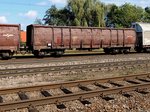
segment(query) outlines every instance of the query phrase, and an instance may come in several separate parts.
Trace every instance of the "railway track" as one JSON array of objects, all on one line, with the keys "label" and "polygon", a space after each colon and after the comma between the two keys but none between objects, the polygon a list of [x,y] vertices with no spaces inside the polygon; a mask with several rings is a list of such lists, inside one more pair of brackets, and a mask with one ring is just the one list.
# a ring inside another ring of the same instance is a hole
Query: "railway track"
[{"label": "railway track", "polygon": [[142,57],[141,58],[150,59],[149,56],[150,58],[150,55],[148,54],[138,53],[140,54],[134,53],[133,53],[126,55],[122,54],[118,55],[109,55],[103,54],[97,53],[99,54],[92,53],[94,54],[79,54],[65,55],[62,57],[61,58],[47,57],[40,59],[42,58],[37,58],[39,59],[32,57],[34,56],[26,56],[23,58],[14,59],[8,60],[0,60],[0,65],[7,65],[22,64],[27,64],[38,63],[36,64],[42,63],[55,62],[72,61],[83,60],[88,59],[92,60],[93,59],[112,59],[121,58],[119,59],[123,58],[127,58],[127,59],[132,57],[134,58],[138,58]]},{"label": "railway track", "polygon": [[[91,80],[75,81],[62,83],[56,84],[41,85],[37,86],[23,87],[18,88],[2,89],[0,91],[0,111],[3,112],[9,110],[17,109],[28,108],[29,111],[34,112],[38,111],[35,107],[41,105],[56,104],[58,108],[63,105],[64,102],[72,101],[74,100],[78,100],[83,103],[86,104],[86,102],[91,103],[87,100],[85,99],[96,97],[102,97],[103,99],[108,98],[106,95],[116,94],[117,93],[121,94],[126,97],[130,97],[130,94],[127,92],[134,91],[138,92],[142,94],[147,94],[146,89],[150,89],[150,74],[139,74],[141,75],[137,75],[118,77],[102,79]],[[2,96],[8,94],[17,94],[19,99],[20,100],[8,101],[10,102],[5,102]],[[26,93],[29,92],[35,92],[33,91],[37,91],[44,97],[32,98],[30,99]],[[54,89],[58,89],[64,93],[62,94],[54,95],[49,92],[49,90],[53,90]],[[68,88],[75,87],[79,88],[79,91],[74,92],[70,89]],[[97,88],[92,89],[88,87],[88,85],[92,85],[96,87]],[[107,83],[113,86],[110,87],[106,86],[105,87],[104,83]]]},{"label": "railway track", "polygon": [[40,67],[30,68],[26,68],[10,69],[4,69],[0,70],[0,77],[6,77],[11,75],[12,76],[25,75],[29,74],[44,73],[54,72],[58,71],[56,72],[69,71],[80,71],[92,69],[96,69],[96,68],[100,70],[106,68],[125,67],[140,66],[144,65],[148,67],[148,65],[150,62],[150,60],[142,60],[140,61],[132,61],[116,62],[100,63],[87,64],[73,65],[57,66]]}]

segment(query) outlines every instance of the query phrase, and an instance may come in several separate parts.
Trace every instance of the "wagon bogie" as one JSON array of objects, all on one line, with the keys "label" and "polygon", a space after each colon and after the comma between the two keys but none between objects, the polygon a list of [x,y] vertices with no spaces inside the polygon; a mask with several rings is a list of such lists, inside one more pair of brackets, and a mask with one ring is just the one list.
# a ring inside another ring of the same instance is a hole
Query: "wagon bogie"
[{"label": "wagon bogie", "polygon": [[131,47],[111,47],[109,48],[104,48],[104,52],[107,54],[122,54],[122,53],[126,54],[130,52]]},{"label": "wagon bogie", "polygon": [[49,55],[59,57],[63,55],[65,51],[65,49],[50,49],[52,50],[46,49],[43,49],[39,50],[34,50],[33,53],[35,57],[43,57],[49,54]]},{"label": "wagon bogie", "polygon": [[64,50],[57,50],[52,53],[50,54],[55,57],[60,57],[64,54]]},{"label": "wagon bogie", "polygon": [[11,59],[14,54],[14,50],[13,52],[9,50],[1,50],[0,53],[0,57],[3,59]]}]

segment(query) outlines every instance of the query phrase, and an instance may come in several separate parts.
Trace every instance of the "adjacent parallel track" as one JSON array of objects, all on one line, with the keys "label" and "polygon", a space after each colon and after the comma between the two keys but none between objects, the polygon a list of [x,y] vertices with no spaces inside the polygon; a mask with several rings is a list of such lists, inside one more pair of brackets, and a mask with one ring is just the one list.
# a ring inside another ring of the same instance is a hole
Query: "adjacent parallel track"
[{"label": "adjacent parallel track", "polygon": [[84,64],[71,65],[57,66],[52,66],[42,67],[26,68],[10,69],[6,69],[0,70],[0,77],[16,76],[21,75],[33,74],[40,73],[46,73],[58,71],[58,72],[65,71],[80,70],[92,69],[97,68],[101,70],[101,69],[105,68],[120,67],[133,66],[144,65],[148,66],[148,65],[150,62],[150,60],[142,60],[138,61],[130,61],[118,62],[114,62],[100,63]]}]

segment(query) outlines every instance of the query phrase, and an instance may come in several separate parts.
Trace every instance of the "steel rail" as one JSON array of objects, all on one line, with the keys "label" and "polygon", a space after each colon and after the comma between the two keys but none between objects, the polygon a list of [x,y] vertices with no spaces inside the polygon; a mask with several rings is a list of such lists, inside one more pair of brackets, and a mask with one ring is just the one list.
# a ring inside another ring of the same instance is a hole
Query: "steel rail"
[{"label": "steel rail", "polygon": [[14,93],[16,93],[20,91],[21,92],[27,92],[32,91],[45,90],[57,88],[67,87],[71,87],[81,85],[93,84],[102,83],[106,83],[118,81],[124,81],[134,79],[146,78],[150,78],[150,73],[146,73],[148,74],[142,74],[132,75],[117,77],[110,78],[100,79],[88,80],[72,81],[61,83],[51,84],[35,86],[24,87],[12,88],[4,89],[0,89],[0,95]]},{"label": "steel rail", "polygon": [[149,88],[150,87],[150,83],[142,83],[144,84],[140,84],[127,86],[114,88],[102,90],[95,90],[87,92],[82,92],[70,94],[62,95],[58,96],[54,96],[42,98],[29,100],[20,101],[16,102],[4,103],[0,104],[0,108],[2,112],[3,111],[15,109],[27,108],[28,107],[31,105],[36,106],[50,104],[55,104],[65,102],[76,100],[80,100],[94,97],[108,95],[117,93],[121,93],[138,90],[141,89]]}]

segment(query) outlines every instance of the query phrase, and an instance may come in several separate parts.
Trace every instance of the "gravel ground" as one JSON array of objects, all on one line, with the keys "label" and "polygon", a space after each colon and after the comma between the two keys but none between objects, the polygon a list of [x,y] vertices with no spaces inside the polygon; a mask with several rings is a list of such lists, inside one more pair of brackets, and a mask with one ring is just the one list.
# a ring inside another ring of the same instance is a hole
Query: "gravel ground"
[{"label": "gravel ground", "polygon": [[[83,105],[79,100],[71,101],[63,103],[64,104],[66,108],[64,109],[58,109],[56,105],[54,104],[50,105],[38,106],[35,108],[40,112],[150,112],[150,93],[149,93],[145,95],[136,92],[132,92],[128,93],[132,95],[133,96],[129,98],[122,96],[124,95],[119,94],[115,94],[106,96],[114,99],[107,101],[104,99],[100,97],[96,97],[88,99],[85,99],[91,103],[92,104],[87,104]],[[13,111],[8,111],[11,112],[29,112],[25,109],[21,110]]]},{"label": "gravel ground", "polygon": [[20,76],[15,77],[11,76],[10,77],[0,78],[0,89],[5,88],[17,87],[28,86],[39,85],[43,84],[58,83],[67,81],[84,80],[97,79],[111,77],[121,76],[135,74],[146,73],[150,72],[150,69],[139,66],[133,68],[131,68],[115,69],[112,70],[108,69],[96,71],[95,72],[91,70],[92,71],[78,72],[77,73],[75,72],[70,73],[66,72],[58,72],[60,73],[54,72],[43,74],[35,74]]},{"label": "gravel ground", "polygon": [[[89,71],[84,70],[81,72],[71,71],[73,72],[59,72],[61,73],[54,72],[46,74],[34,74],[21,76],[13,77],[12,76],[4,78],[0,78],[0,89],[6,88],[17,87],[28,86],[46,84],[63,82],[68,81],[81,80],[90,79],[94,79],[110,77],[128,75],[135,74],[146,73],[150,72],[150,71],[149,67],[136,66],[134,67],[119,68],[119,67],[110,69],[104,68],[101,70],[93,69]],[[114,100],[107,101],[99,97],[98,97],[87,99],[87,100],[92,103],[90,104],[83,105],[80,101],[76,100],[76,101],[65,102],[64,105],[68,108],[62,109],[58,109],[55,104],[42,106],[38,106],[36,107],[39,112],[150,112],[150,89],[149,91],[148,89],[149,93],[145,95],[135,92],[131,92],[132,97],[128,98],[125,97],[119,94],[110,95],[108,96],[114,98]],[[106,59],[100,60],[96,59],[90,60],[77,61],[67,62],[54,63],[54,62],[50,63],[42,64],[44,63],[39,64],[23,65],[14,65],[6,66],[0,65],[0,69],[20,68],[33,67],[48,66],[69,65],[91,63],[100,63],[119,61],[127,61],[131,60],[131,61],[139,59],[140,60],[150,59],[150,57],[145,58],[145,57],[140,56],[142,57],[130,58]],[[19,99],[18,95],[14,94],[9,94],[11,95],[3,95],[1,96],[5,99],[4,102],[10,101],[19,100]],[[26,94],[31,98],[44,97],[38,92],[36,91],[31,94],[32,93],[28,92]],[[60,90],[58,89],[54,89],[49,91],[47,92],[49,92],[53,95],[65,94]],[[16,110],[8,111],[9,112],[28,112],[28,109],[18,109],[20,110]],[[73,92],[82,91],[78,88],[74,87],[75,88],[67,88]],[[96,87],[92,85],[88,85],[87,87],[93,89],[91,88],[96,88]],[[112,85],[107,83],[108,84],[102,84],[109,87],[112,87]],[[124,83],[123,81],[123,84],[130,84],[126,82]]]},{"label": "gravel ground", "polygon": [[[96,97],[87,99],[83,99],[89,102],[91,104],[83,104],[81,101],[77,100],[73,101],[65,102],[62,104],[67,108],[62,109],[58,108],[57,107],[58,104],[45,105],[41,106],[37,106],[36,109],[40,112],[149,112],[150,110],[150,90],[148,89],[149,90],[144,90],[148,92],[147,94],[142,94],[138,92],[133,91],[127,93],[132,96],[130,97],[126,97],[120,94],[114,94],[101,97]],[[1,97],[5,98],[5,102],[19,100],[19,97],[15,94],[8,94],[10,95],[5,95]],[[37,91],[33,91],[35,92],[27,92],[26,95],[30,97],[28,98],[33,98],[44,97]],[[59,89],[52,89],[47,91],[52,95],[60,95],[65,94]],[[76,87],[71,87],[67,89],[71,90],[72,92],[76,92],[83,91]],[[13,110],[8,112],[28,112],[28,110],[26,109],[21,109],[19,110]],[[93,85],[87,85],[85,86],[91,89],[97,89],[99,88]],[[110,87],[114,87],[113,86],[107,83],[103,83],[103,85]],[[128,84],[127,85],[129,84],[123,81],[122,84],[124,85]],[[109,97],[111,99],[109,100],[108,100]],[[106,100],[105,98],[106,98],[108,99]]]}]

